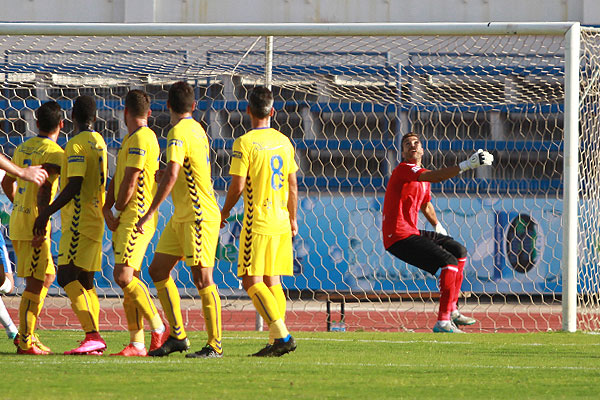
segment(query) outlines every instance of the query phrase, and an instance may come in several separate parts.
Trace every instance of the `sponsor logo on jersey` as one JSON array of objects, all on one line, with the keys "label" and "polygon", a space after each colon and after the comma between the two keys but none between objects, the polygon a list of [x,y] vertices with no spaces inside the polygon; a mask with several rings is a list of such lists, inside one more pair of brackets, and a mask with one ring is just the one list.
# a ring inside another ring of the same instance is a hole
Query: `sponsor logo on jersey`
[{"label": "sponsor logo on jersey", "polygon": [[144,156],[146,152],[144,149],[138,148],[130,148],[128,154],[130,154]]},{"label": "sponsor logo on jersey", "polygon": [[183,146],[183,141],[181,140],[175,139],[171,139],[170,141],[169,139],[167,146],[176,146],[180,147]]},{"label": "sponsor logo on jersey", "polygon": [[73,163],[78,162],[76,163],[85,162],[85,157],[83,156],[77,155],[73,155],[75,156],[70,156],[68,157],[68,161],[69,163]]}]

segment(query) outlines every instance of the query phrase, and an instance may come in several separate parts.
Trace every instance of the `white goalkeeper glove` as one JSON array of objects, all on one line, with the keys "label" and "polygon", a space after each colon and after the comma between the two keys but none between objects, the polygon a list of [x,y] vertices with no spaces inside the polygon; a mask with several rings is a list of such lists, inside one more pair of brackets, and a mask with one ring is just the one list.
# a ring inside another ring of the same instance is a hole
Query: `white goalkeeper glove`
[{"label": "white goalkeeper glove", "polygon": [[445,228],[438,222],[434,227],[435,232],[443,235],[448,236],[448,234]]},{"label": "white goalkeeper glove", "polygon": [[479,167],[483,165],[492,165],[494,159],[493,155],[486,151],[480,149],[466,160],[459,163],[460,171],[461,173],[466,171],[470,169],[474,169]]}]

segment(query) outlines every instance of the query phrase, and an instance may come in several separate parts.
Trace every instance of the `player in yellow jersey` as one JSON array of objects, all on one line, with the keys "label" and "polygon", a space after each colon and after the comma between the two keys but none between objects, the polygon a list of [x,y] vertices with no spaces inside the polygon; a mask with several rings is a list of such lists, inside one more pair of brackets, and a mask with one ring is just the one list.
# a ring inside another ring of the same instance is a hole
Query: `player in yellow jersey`
[{"label": "player in yellow jersey", "polygon": [[[4,155],[0,154],[0,170],[22,179],[26,181],[33,182],[39,186],[46,181],[48,174],[40,165],[23,168],[16,165],[9,160]],[[4,266],[0,270],[0,294],[7,294],[12,292],[14,284],[12,275],[12,271],[6,261],[8,257],[3,257],[4,261]],[[0,322],[6,328],[9,338],[14,338],[16,334],[16,329],[1,297],[0,299]]]},{"label": "player in yellow jersey", "polygon": [[152,329],[151,351],[161,346],[166,330],[145,283],[139,279],[139,273],[145,252],[156,228],[158,214],[144,225],[144,234],[135,231],[135,224],[148,208],[156,190],[155,174],[159,165],[160,148],[155,133],[147,126],[150,113],[150,97],[142,90],[132,90],[125,97],[124,119],[128,132],[118,153],[115,174],[108,187],[107,196],[103,209],[106,224],[113,233],[113,246],[115,258],[114,277],[116,283],[123,289],[124,297],[123,304],[130,334],[130,344],[120,352],[112,355],[131,356],[146,356],[147,352],[144,343],[143,317],[147,319]]},{"label": "player in yellow jersey", "polygon": [[99,302],[93,281],[95,272],[101,270],[102,242],[104,231],[104,220],[102,212],[105,196],[107,161],[107,150],[105,141],[100,134],[92,129],[96,118],[96,103],[93,97],[84,95],[77,98],[73,104],[72,118],[76,135],[69,140],[65,148],[65,155],[61,169],[61,193],[45,210],[41,211],[34,224],[34,234],[41,235],[45,233],[48,220],[52,214],[61,209],[62,234],[59,245],[57,281],[66,293],[86,335],[78,347],[64,353],[68,355],[83,354],[101,355],[106,348],[106,344],[99,333]]},{"label": "player in yellow jersey", "polygon": [[18,354],[28,354],[41,355],[50,353],[50,349],[43,345],[35,333],[36,323],[42,308],[47,292],[55,277],[55,267],[51,253],[49,228],[45,236],[34,237],[32,229],[35,219],[41,210],[46,208],[56,193],[58,186],[58,178],[63,160],[63,151],[56,141],[63,125],[62,111],[58,103],[53,101],[42,104],[36,111],[37,125],[39,131],[38,136],[28,139],[16,148],[12,161],[19,166],[40,165],[49,173],[49,177],[41,187],[10,174],[6,175],[2,182],[2,186],[7,196],[14,204],[10,219],[9,232],[17,259],[17,275],[25,280],[26,286],[21,298],[19,313],[19,333],[15,342]]},{"label": "player in yellow jersey", "polygon": [[[4,156],[5,155],[0,154],[0,171],[22,179],[26,181],[33,182],[39,186],[45,182],[48,177],[48,173],[40,165],[23,168],[16,165]],[[12,272],[9,272],[9,268],[6,264],[4,268],[0,268],[0,294],[10,293],[12,291],[14,283],[12,276]],[[10,325],[10,337],[14,334],[12,321],[7,311],[1,298],[0,299],[0,322],[8,328]],[[2,179],[5,178],[3,174]]]},{"label": "player in yellow jersey", "polygon": [[193,279],[201,297],[203,313],[208,335],[207,345],[199,351],[185,356],[193,358],[209,358],[222,357],[221,332],[221,303],[219,294],[213,280],[213,270],[220,225],[220,215],[213,189],[209,156],[209,145],[205,130],[191,117],[195,104],[193,88],[184,81],[173,84],[169,90],[167,105],[170,111],[172,128],[168,133],[166,155],[167,167],[161,179],[154,199],[147,212],[136,225],[139,231],[144,232],[145,223],[153,217],[159,206],[171,192],[174,205],[174,213],[162,233],[149,272],[154,282],[163,309],[168,319],[170,327],[170,335],[160,348],[149,352],[149,356],[164,356],[176,351],[188,350],[189,343],[184,329],[178,290],[170,274],[177,262],[184,258],[187,265],[191,267]]},{"label": "player in yellow jersey", "polygon": [[247,292],[257,310],[269,326],[270,340],[268,345],[252,356],[269,357],[279,356],[295,350],[296,343],[288,331],[284,321],[286,305],[286,299],[281,284],[280,275],[292,275],[293,269],[292,237],[297,234],[297,185],[296,172],[298,168],[294,158],[294,149],[289,139],[277,130],[270,128],[270,119],[274,114],[272,93],[267,87],[255,87],[250,94],[247,111],[251,119],[252,129],[234,141],[230,171],[232,179],[221,214],[222,226],[226,223],[232,209],[244,192],[244,217],[241,234],[238,267],[238,276],[242,278],[242,285]]}]

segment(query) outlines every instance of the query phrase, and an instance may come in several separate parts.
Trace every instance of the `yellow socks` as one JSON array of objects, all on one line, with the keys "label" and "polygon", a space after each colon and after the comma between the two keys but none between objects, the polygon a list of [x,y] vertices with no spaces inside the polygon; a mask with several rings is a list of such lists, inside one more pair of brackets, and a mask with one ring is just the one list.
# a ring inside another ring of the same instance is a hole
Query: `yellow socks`
[{"label": "yellow socks", "polygon": [[221,301],[215,284],[198,291],[201,297],[203,313],[208,337],[208,344],[218,352],[222,352],[221,335],[222,328],[221,317]]},{"label": "yellow socks", "polygon": [[144,343],[144,331],[143,318],[147,319],[153,331],[163,329],[164,327],[162,320],[156,308],[145,283],[136,277],[133,277],[132,281],[125,287],[123,288],[124,296],[123,304],[128,324],[128,329],[130,333],[131,343]]},{"label": "yellow socks", "polygon": [[[19,309],[19,334],[26,337],[32,335],[34,332],[36,324],[41,308],[42,298],[41,300],[41,295],[27,291],[23,291]],[[31,346],[21,347],[23,348],[27,348]]]},{"label": "yellow socks", "polygon": [[271,292],[263,282],[259,282],[252,286],[248,290],[248,294],[258,312],[269,326],[276,320],[281,319],[277,303]]},{"label": "yellow socks", "polygon": [[[43,286],[42,287],[40,291],[40,303],[39,308],[40,312],[43,307],[45,300],[46,297],[49,289]],[[38,315],[39,317],[39,314]]]},{"label": "yellow socks", "polygon": [[162,281],[155,282],[159,299],[170,326],[170,335],[178,339],[182,339],[186,337],[180,305],[180,295],[173,279],[170,277]]},{"label": "yellow socks", "polygon": [[142,314],[148,321],[152,322],[158,314],[158,313],[147,287],[144,282],[143,282],[136,277],[133,277],[132,281],[126,286],[123,289],[124,294],[130,297]]},{"label": "yellow socks", "polygon": [[98,331],[98,326],[94,316],[92,300],[87,290],[83,287],[79,281],[75,280],[64,286],[64,289],[68,296],[71,302],[71,306],[78,318],[84,331],[87,333]]},{"label": "yellow socks", "polygon": [[275,298],[267,286],[263,282],[259,282],[248,289],[248,294],[257,310],[269,326],[271,336],[276,339],[281,338],[285,338],[289,333],[281,317],[279,308]]},{"label": "yellow socks", "polygon": [[[269,287],[269,289],[273,295],[277,302],[278,308],[279,309],[282,321],[286,322],[285,321],[286,307],[286,298],[281,284],[277,284]],[[273,344],[275,338],[273,337],[271,329],[270,331],[269,340],[269,344]]]},{"label": "yellow socks", "polygon": [[87,290],[88,296],[90,300],[92,317],[93,317],[94,321],[94,325],[99,329],[99,316],[100,310],[99,299],[95,288],[92,288]]},{"label": "yellow socks", "polygon": [[126,293],[124,293],[123,305],[126,317],[127,322],[128,330],[130,334],[130,342],[137,342],[144,343],[143,318],[131,296]]},{"label": "yellow socks", "polygon": [[285,321],[286,307],[286,297],[281,284],[280,284],[269,287],[269,289],[277,302],[278,307],[280,314],[282,320]]}]

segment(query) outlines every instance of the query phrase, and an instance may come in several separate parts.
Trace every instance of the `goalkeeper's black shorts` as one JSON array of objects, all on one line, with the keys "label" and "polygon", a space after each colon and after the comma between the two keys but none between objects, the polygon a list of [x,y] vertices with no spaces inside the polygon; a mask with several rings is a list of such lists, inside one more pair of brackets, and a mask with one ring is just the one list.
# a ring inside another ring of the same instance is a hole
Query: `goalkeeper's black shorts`
[{"label": "goalkeeper's black shorts", "polygon": [[420,235],[412,235],[405,239],[399,240],[392,245],[386,250],[399,259],[430,273],[434,276],[438,270],[448,265],[458,265],[458,259],[466,257],[467,251],[465,247],[451,237],[431,231],[420,230]]}]

